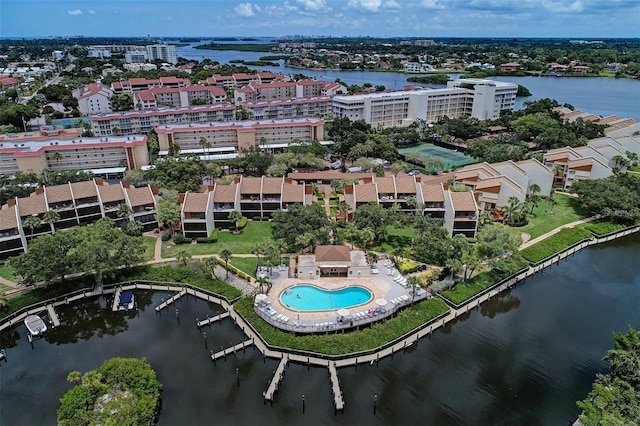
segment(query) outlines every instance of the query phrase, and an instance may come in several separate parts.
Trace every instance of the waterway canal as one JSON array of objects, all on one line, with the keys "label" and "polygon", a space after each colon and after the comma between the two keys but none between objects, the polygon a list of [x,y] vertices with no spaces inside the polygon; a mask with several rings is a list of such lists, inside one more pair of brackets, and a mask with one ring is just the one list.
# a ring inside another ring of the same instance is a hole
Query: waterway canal
[{"label": "waterway canal", "polygon": [[[98,299],[56,309],[64,325],[30,346],[22,325],[0,336],[0,346],[5,348],[9,361],[0,365],[0,424],[23,425],[54,424],[59,397],[72,385],[65,380],[71,370],[88,371],[113,356],[147,357],[164,385],[161,425],[247,424],[429,424],[448,425],[481,424],[566,424],[578,416],[575,400],[585,398],[596,373],[608,371],[602,357],[612,344],[611,332],[625,331],[628,325],[640,328],[640,277],[637,273],[637,257],[640,250],[640,234],[589,248],[485,304],[406,351],[372,365],[337,370],[347,406],[344,413],[334,414],[327,369],[290,364],[273,406],[263,404],[262,394],[278,364],[275,360],[266,360],[253,348],[212,364],[208,353],[244,341],[241,331],[228,319],[198,331],[194,319],[215,315],[219,307],[185,296],[159,316],[152,308],[168,297],[166,293],[136,292],[140,314],[111,312],[106,301]],[[374,395],[378,395],[377,414],[373,414]],[[305,394],[306,410],[302,414],[302,395]],[[236,367],[241,381],[237,387]]]}]

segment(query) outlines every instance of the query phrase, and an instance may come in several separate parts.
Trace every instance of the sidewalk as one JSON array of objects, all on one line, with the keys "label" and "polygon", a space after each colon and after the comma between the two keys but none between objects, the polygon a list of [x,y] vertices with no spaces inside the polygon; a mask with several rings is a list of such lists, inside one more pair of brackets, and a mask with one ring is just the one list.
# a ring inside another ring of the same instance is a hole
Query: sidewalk
[{"label": "sidewalk", "polygon": [[538,237],[532,239],[522,244],[519,248],[519,250],[525,249],[543,240],[544,240],[566,228],[572,228],[578,225],[596,220],[600,218],[600,215],[596,215],[591,217],[580,220],[570,223],[563,225],[548,232]]}]

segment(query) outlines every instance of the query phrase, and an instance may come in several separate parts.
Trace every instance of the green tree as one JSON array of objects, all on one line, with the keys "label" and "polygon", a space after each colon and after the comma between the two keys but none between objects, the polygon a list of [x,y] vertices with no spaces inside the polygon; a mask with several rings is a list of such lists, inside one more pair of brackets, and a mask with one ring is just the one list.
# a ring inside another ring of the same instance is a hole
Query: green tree
[{"label": "green tree", "polygon": [[61,217],[59,213],[55,210],[49,209],[48,211],[44,213],[43,218],[44,223],[45,223],[49,224],[53,232],[55,229],[53,226],[53,224],[59,221]]},{"label": "green tree", "polygon": [[228,279],[229,274],[228,263],[232,256],[232,251],[227,248],[223,248],[225,249],[222,249],[219,256],[225,263],[226,275],[226,279]]},{"label": "green tree", "polygon": [[116,214],[118,218],[124,218],[128,219],[133,214],[133,210],[129,205],[125,203],[121,203],[119,206]]},{"label": "green tree", "polygon": [[23,221],[23,226],[29,229],[30,233],[31,239],[33,239],[33,233],[35,229],[40,227],[41,223],[41,221],[38,217],[37,215],[27,216]]},{"label": "green tree", "polygon": [[184,265],[182,266],[187,266],[191,260],[192,258],[192,254],[187,251],[183,249],[179,250],[178,250],[175,256],[178,261]]},{"label": "green tree", "polygon": [[216,279],[218,278],[215,271],[216,270],[217,262],[215,258],[213,257],[208,257],[200,260],[204,268],[211,273],[211,275],[212,279]]},{"label": "green tree", "polygon": [[323,206],[317,203],[304,206],[299,204],[295,204],[288,207],[287,211],[278,210],[272,216],[272,231],[274,239],[280,239],[284,241],[289,249],[297,246],[296,240],[297,236],[307,233],[312,233],[322,229],[326,231],[328,239],[329,220]]},{"label": "green tree", "polygon": [[238,227],[239,223],[243,216],[241,212],[236,210],[234,210],[228,213],[228,220],[234,224],[235,228],[235,232],[238,233],[239,231]]},{"label": "green tree", "polygon": [[640,219],[640,192],[637,191],[640,186],[640,178],[633,174],[629,173],[626,174],[616,175],[601,179],[582,181],[577,181],[572,184],[571,188],[578,196],[579,203],[583,209],[593,215],[599,214],[620,221],[631,223]]},{"label": "green tree", "polygon": [[170,204],[161,205],[158,211],[158,219],[163,227],[168,227],[170,231],[171,236],[175,235],[174,234],[174,228],[176,224],[180,221],[180,215],[177,210],[176,207]]},{"label": "green tree", "polygon": [[75,383],[76,385],[81,383],[81,373],[78,371],[73,371],[68,374],[67,379],[68,382]]}]

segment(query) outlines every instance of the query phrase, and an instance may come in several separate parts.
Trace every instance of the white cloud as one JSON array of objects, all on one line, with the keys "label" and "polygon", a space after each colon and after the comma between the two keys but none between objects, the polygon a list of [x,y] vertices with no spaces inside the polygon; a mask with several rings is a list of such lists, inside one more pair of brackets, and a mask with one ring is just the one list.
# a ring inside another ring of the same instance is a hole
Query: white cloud
[{"label": "white cloud", "polygon": [[440,0],[422,0],[420,4],[423,8],[432,9],[444,9],[444,5],[441,4]]},{"label": "white cloud", "polygon": [[94,15],[97,13],[92,9],[89,9],[88,12],[89,14]]},{"label": "white cloud", "polygon": [[394,0],[388,0],[384,5],[385,8],[390,9],[399,9],[400,7],[400,5]]},{"label": "white cloud", "polygon": [[361,10],[368,12],[378,12],[382,4],[382,0],[349,0],[348,7]]},{"label": "white cloud", "polygon": [[569,1],[570,2],[563,1],[545,0],[541,3],[545,8],[553,12],[558,13],[581,13],[584,9],[584,5],[581,0]]},{"label": "white cloud", "polygon": [[82,15],[82,11],[79,9],[74,9],[76,10],[68,10],[67,13],[72,16]]},{"label": "white cloud", "polygon": [[[322,11],[326,9],[327,7],[325,0],[296,0],[296,2],[300,5],[307,11]],[[286,2],[285,5],[287,4]]]},{"label": "white cloud", "polygon": [[237,16],[246,17],[254,17],[258,13],[259,13],[261,9],[258,5],[254,5],[250,3],[241,3],[235,7],[234,11]]}]

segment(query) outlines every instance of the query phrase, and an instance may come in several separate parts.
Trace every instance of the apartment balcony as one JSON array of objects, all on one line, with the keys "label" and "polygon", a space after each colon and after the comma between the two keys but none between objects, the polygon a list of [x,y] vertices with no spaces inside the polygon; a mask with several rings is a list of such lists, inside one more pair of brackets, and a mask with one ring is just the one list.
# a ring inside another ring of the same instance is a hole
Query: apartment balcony
[{"label": "apartment balcony", "polygon": [[75,204],[77,208],[81,208],[82,207],[95,205],[99,203],[99,201],[97,197],[89,197],[87,198],[75,199]]},{"label": "apartment balcony", "polygon": [[71,201],[64,201],[66,202],[61,202],[57,203],[49,204],[49,209],[57,211],[59,214],[63,211],[70,210],[75,208],[74,203]]},{"label": "apartment balcony", "polygon": [[18,229],[9,229],[11,230],[6,230],[0,231],[0,243],[4,241],[13,240],[11,239],[19,238],[20,236]]},{"label": "apartment balcony", "polygon": [[214,212],[219,212],[224,211],[228,212],[234,210],[236,206],[232,203],[214,203],[213,208]]},{"label": "apartment balcony", "polygon": [[474,212],[471,212],[467,213],[456,213],[454,219],[455,222],[473,222],[477,221],[477,214]]},{"label": "apartment balcony", "polygon": [[137,206],[133,208],[133,215],[136,216],[142,214],[149,214],[150,212],[154,212],[155,214],[155,205],[153,204],[146,204],[148,205]]},{"label": "apartment balcony", "polygon": [[265,211],[272,211],[270,212],[276,211],[281,209],[281,205],[280,202],[266,202],[262,203],[262,210]]}]

